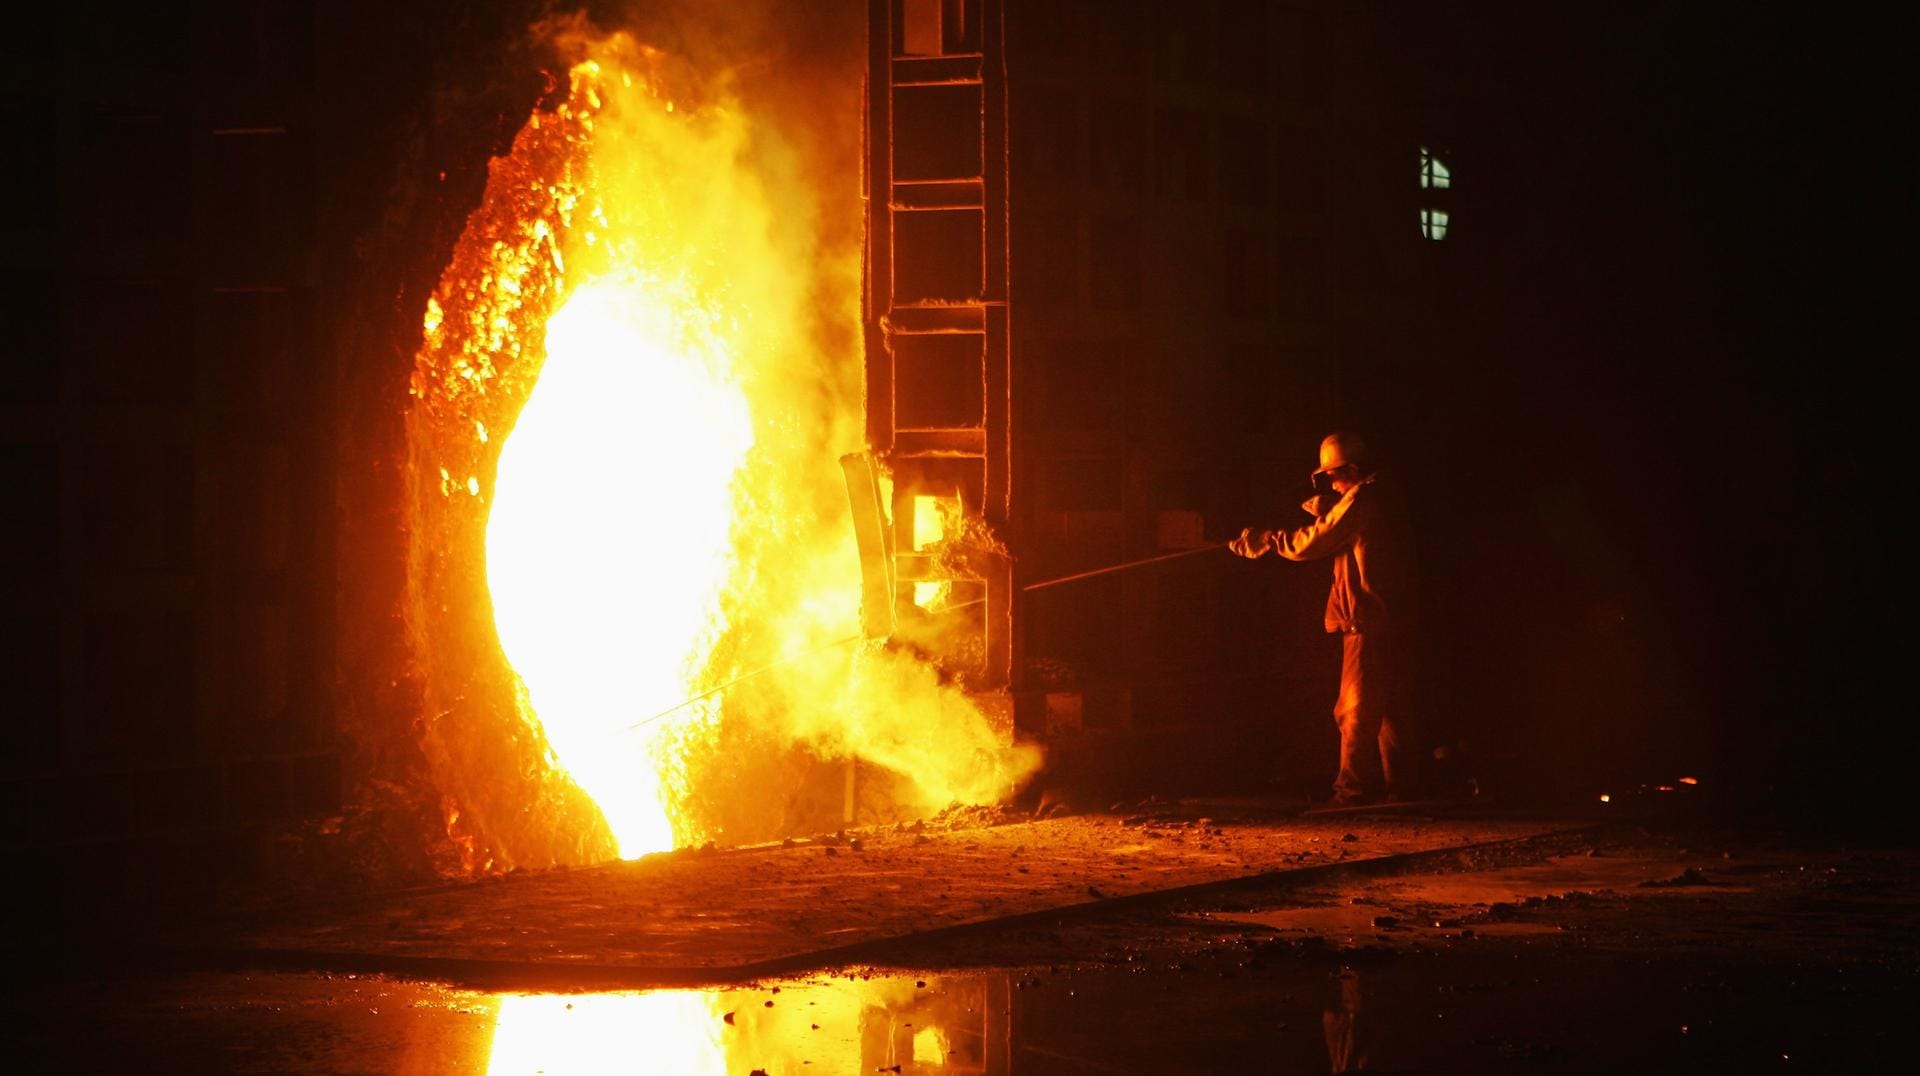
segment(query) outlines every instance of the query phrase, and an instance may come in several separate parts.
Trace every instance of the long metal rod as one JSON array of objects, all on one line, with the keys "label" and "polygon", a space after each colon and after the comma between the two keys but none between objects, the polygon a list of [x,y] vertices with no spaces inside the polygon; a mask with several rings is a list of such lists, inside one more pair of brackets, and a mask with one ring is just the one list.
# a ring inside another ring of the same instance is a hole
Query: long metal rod
[{"label": "long metal rod", "polygon": [[688,698],[677,704],[632,724],[628,729],[637,729],[721,692],[740,683],[801,660],[858,642],[866,637],[862,634],[856,634],[829,643],[817,648],[784,658],[742,674]]},{"label": "long metal rod", "polygon": [[[784,658],[739,675],[633,724],[628,728],[637,729],[726,690],[740,683],[801,660],[861,641],[866,635],[858,634],[831,642],[821,647]],[[1031,592],[1082,580],[1226,549],[1228,543],[1219,543],[1113,565],[1030,584],[1021,588],[1025,592]],[[984,603],[985,598],[943,608],[938,612],[950,612]]]},{"label": "long metal rod", "polygon": [[1021,590],[1028,592],[1039,590],[1077,581],[1169,561],[1227,549],[1228,543],[1212,545],[1156,556],[1073,574],[1066,576],[1025,585]]}]

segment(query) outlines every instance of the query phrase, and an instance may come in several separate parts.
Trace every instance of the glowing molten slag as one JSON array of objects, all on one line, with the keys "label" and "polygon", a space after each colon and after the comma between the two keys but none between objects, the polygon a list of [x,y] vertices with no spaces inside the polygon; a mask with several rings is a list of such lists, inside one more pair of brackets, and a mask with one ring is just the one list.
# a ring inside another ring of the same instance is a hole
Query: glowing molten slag
[{"label": "glowing molten slag", "polygon": [[730,375],[724,344],[709,332],[698,308],[676,303],[672,288],[635,276],[603,278],[580,286],[546,324],[546,359],[537,382],[502,450],[486,539],[487,575],[501,647],[523,682],[558,762],[601,807],[625,859],[673,847],[673,831],[662,793],[660,745],[672,724],[698,711],[646,720],[696,693],[693,680],[723,629],[719,599],[728,579],[733,480],[754,440],[747,402]]}]

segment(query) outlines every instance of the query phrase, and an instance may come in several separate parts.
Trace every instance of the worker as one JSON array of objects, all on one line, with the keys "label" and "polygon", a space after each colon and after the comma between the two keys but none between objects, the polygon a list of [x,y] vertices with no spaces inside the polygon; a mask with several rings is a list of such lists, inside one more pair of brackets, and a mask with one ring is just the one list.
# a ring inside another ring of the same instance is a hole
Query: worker
[{"label": "worker", "polygon": [[1374,467],[1364,440],[1353,433],[1333,433],[1320,442],[1319,467],[1312,474],[1316,494],[1302,506],[1314,518],[1310,524],[1285,530],[1246,529],[1230,546],[1236,554],[1253,560],[1272,552],[1290,561],[1333,560],[1333,579],[1325,614],[1325,629],[1342,637],[1343,655],[1340,685],[1334,713],[1340,737],[1340,767],[1333,791],[1333,805],[1348,806],[1413,798],[1412,639],[1414,620],[1413,549],[1404,514],[1390,482]]}]

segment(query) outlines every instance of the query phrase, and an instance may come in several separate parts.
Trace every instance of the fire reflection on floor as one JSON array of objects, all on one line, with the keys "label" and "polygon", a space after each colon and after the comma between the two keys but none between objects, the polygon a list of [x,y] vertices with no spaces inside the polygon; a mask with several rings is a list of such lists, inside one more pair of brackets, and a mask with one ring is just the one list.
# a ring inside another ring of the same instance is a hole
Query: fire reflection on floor
[{"label": "fire reflection on floor", "polygon": [[730,990],[589,994],[511,994],[498,997],[487,1072],[501,1076],[542,1073],[552,1076],[653,1072],[703,1076],[760,1071],[772,1076],[793,1073],[884,1072],[961,1074],[986,1073],[990,1033],[989,981],[979,977],[945,980],[882,977]]},{"label": "fire reflection on floor", "polygon": [[1920,939],[1920,857],[1910,851],[1845,852],[1720,843],[1698,834],[1685,845],[1659,837],[1538,863],[1430,875],[1360,876],[1329,886],[1241,896],[1163,915],[1129,913],[901,943],[913,962],[677,990],[544,994],[565,982],[640,983],[624,976],[593,980],[594,967],[449,961],[474,977],[466,985],[324,971],[262,971],[245,964],[191,971],[170,962],[105,969],[80,959],[0,985],[0,1009],[12,1017],[9,1059],[17,1071],[123,1071],[135,1057],[142,1072],[623,1073],[754,1073],[1044,1074],[1398,1071],[1499,1073],[1688,1071],[1749,1072],[1791,1064],[1807,1071],[1881,1071],[1900,1050],[1912,1008],[1915,939]]},{"label": "fire reflection on floor", "polygon": [[1904,963],[1833,966],[1752,960],[1748,947],[1659,949],[1631,957],[1564,944],[1487,939],[1423,954],[1306,946],[1269,939],[1166,952],[1105,966],[994,968],[944,974],[837,975],[724,989],[580,994],[504,994],[379,977],[229,972],[40,983],[7,999],[21,1030],[13,1057],[19,1071],[121,1071],[136,1056],[146,1072],[634,1073],[792,1076],[872,1072],[980,1076],[1132,1072],[1555,1071],[1753,1071],[1786,1057],[1818,1071],[1877,1071],[1911,1005],[1911,979]]},{"label": "fire reflection on floor", "polygon": [[527,1073],[574,1074],[633,1072],[637,1066],[654,1071],[683,1073],[689,1076],[720,1076],[728,1071],[725,1046],[712,1018],[710,996],[695,993],[664,992],[640,994],[506,996],[499,1000],[488,1071],[495,1074]]}]

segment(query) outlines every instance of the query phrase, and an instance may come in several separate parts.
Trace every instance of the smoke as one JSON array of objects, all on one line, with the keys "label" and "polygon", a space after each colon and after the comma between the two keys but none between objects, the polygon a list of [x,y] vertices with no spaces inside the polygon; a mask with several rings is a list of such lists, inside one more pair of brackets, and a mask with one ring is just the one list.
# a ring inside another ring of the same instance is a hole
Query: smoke
[{"label": "smoke", "polygon": [[[860,570],[839,456],[864,446],[864,378],[860,307],[864,214],[861,185],[865,10],[860,3],[759,3],[658,5],[548,22],[537,30],[566,64],[597,60],[610,72],[639,73],[639,82],[608,76],[592,128],[591,165],[609,211],[631,216],[624,228],[671,228],[699,263],[687,269],[730,323],[733,369],[753,412],[754,446],[735,478],[731,574],[721,602],[722,631],[693,687],[717,691],[711,701],[670,718],[662,754],[677,843],[762,839],[837,822],[848,803],[844,759],[864,762],[852,799],[860,821],[902,817],[961,802],[990,802],[1004,797],[1038,765],[1035,748],[1010,746],[1010,731],[913,649],[850,641],[859,630]],[[618,253],[617,244],[587,242],[593,227],[576,222],[562,241],[570,279],[589,276]],[[663,145],[696,155],[678,169]],[[718,154],[731,159],[733,168],[710,166]],[[673,213],[672,221],[648,221],[652,212]]]}]

